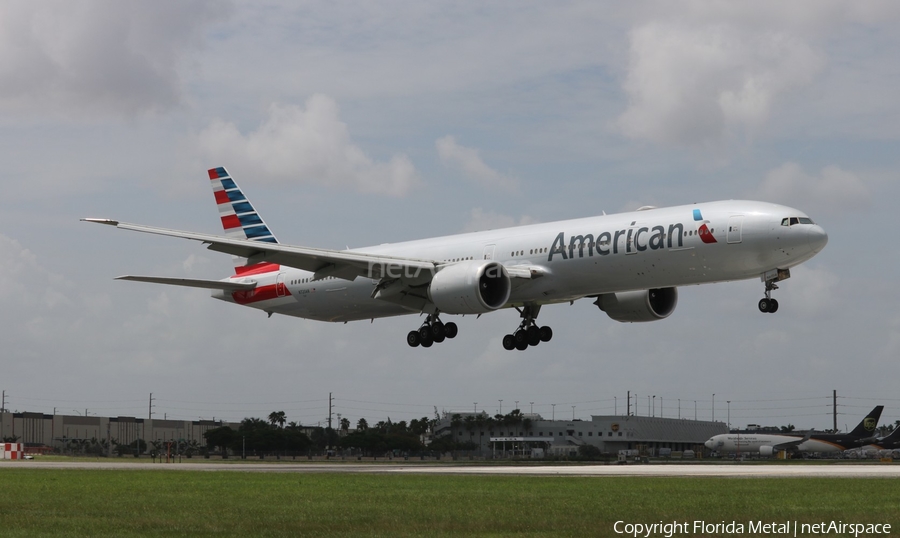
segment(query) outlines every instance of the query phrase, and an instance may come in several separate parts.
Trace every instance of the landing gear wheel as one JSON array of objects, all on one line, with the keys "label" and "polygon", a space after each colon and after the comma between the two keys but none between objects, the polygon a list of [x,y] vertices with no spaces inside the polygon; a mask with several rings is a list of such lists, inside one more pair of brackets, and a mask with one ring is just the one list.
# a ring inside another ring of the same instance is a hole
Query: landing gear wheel
[{"label": "landing gear wheel", "polygon": [[516,348],[516,342],[514,337],[512,334],[508,334],[503,337],[502,342],[504,349],[510,351]]},{"label": "landing gear wheel", "polygon": [[526,348],[528,345],[528,336],[526,330],[518,329],[513,335],[514,340],[516,345],[516,348],[519,349],[519,345],[523,343]]},{"label": "landing gear wheel", "polygon": [[439,344],[444,341],[447,333],[444,330],[444,324],[439,321],[431,324],[431,337]]},{"label": "landing gear wheel", "polygon": [[407,336],[407,342],[410,347],[418,347],[421,343],[421,339],[418,331],[410,331]]},{"label": "landing gear wheel", "polygon": [[548,326],[544,326],[539,329],[540,336],[541,342],[549,342],[553,335],[552,329]]},{"label": "landing gear wheel", "polygon": [[527,334],[528,344],[531,346],[537,346],[541,341],[539,328],[533,325],[527,328]]},{"label": "landing gear wheel", "polygon": [[515,348],[520,351],[522,351],[526,350],[529,346],[529,344],[527,340],[523,340],[522,342],[518,342],[515,344]]},{"label": "landing gear wheel", "polygon": [[444,340],[445,334],[445,327],[443,323],[439,321],[436,321],[431,324],[431,331],[435,341],[440,342]]},{"label": "landing gear wheel", "polygon": [[759,301],[758,306],[760,311],[764,313],[775,313],[778,309],[778,300],[768,298],[764,298]]},{"label": "landing gear wheel", "polygon": [[419,328],[418,331],[420,338],[421,342],[428,340],[433,342],[433,338],[431,330],[429,326],[426,325]]},{"label": "landing gear wheel", "polygon": [[422,340],[421,345],[423,347],[428,348],[432,346],[434,342],[433,340],[429,338],[430,339]]},{"label": "landing gear wheel", "polygon": [[452,339],[456,337],[458,333],[458,329],[457,325],[453,322],[449,322],[444,325],[444,330],[446,338]]}]

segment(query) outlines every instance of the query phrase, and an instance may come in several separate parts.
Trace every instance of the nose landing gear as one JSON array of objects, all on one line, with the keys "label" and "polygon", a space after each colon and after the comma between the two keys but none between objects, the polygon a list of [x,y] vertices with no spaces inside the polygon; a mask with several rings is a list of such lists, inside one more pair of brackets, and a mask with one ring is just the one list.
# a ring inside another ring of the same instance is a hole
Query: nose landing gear
[{"label": "nose landing gear", "polygon": [[456,324],[451,322],[445,324],[441,322],[437,314],[427,316],[426,320],[418,330],[410,331],[407,336],[407,342],[409,346],[416,347],[420,345],[427,348],[432,346],[435,343],[440,343],[447,339],[451,339],[456,337],[458,333],[458,328]]},{"label": "nose landing gear", "polygon": [[771,297],[771,292],[776,289],[779,289],[776,283],[778,279],[765,280],[765,297],[759,301],[758,306],[760,312],[767,313],[775,313],[778,309],[778,301],[772,298]]}]

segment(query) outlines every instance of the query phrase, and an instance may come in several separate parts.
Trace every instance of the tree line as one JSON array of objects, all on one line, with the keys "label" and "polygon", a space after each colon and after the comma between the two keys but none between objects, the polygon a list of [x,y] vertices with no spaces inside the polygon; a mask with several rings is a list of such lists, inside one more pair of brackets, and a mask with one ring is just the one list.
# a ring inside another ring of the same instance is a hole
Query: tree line
[{"label": "tree line", "polygon": [[211,429],[204,433],[209,453],[244,455],[249,457],[279,455],[289,456],[306,455],[320,455],[338,451],[363,456],[378,456],[388,453],[417,454],[458,450],[472,450],[478,446],[471,443],[454,443],[452,437],[434,440],[427,448],[423,442],[425,434],[433,431],[437,421],[426,417],[409,421],[393,422],[389,420],[370,425],[364,417],[358,420],[355,431],[350,432],[350,421],[345,418],[341,419],[338,430],[328,427],[304,427],[294,422],[287,422],[284,411],[270,413],[267,421],[257,418],[245,418],[235,430],[228,426]]}]

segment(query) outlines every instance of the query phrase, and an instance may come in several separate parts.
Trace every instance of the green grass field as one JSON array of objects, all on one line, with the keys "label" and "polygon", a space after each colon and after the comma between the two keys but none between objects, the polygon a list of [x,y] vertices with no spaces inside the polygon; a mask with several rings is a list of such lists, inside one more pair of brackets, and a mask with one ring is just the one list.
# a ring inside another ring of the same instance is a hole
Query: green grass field
[{"label": "green grass field", "polygon": [[814,478],[746,479],[727,478],[551,477],[262,473],[221,471],[87,470],[4,469],[0,469],[0,536],[396,536],[486,535],[495,536],[616,536],[612,526],[617,520],[646,523],[701,520],[712,522],[786,521],[815,522],[835,520],[894,524],[894,533],[900,530],[900,483],[884,479],[818,479]]}]

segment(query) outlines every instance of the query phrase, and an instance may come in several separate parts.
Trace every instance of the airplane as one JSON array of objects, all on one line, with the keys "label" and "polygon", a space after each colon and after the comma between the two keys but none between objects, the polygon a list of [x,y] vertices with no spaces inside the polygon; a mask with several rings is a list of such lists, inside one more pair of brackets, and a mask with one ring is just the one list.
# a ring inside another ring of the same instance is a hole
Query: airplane
[{"label": "airplane", "polygon": [[892,451],[900,449],[900,425],[898,425],[889,435],[879,438],[872,443],[871,444],[878,449],[883,450],[890,450]]},{"label": "airplane", "polygon": [[802,212],[786,206],[756,201],[719,201],[664,208],[646,206],[632,212],[589,217],[344,250],[291,246],[279,242],[229,173],[222,167],[207,170],[225,235],[188,232],[98,218],[80,219],[123,229],[199,241],[210,250],[234,256],[234,275],[219,280],[127,275],[117,279],[211,289],[213,298],[266,312],[322,321],[345,322],[411,314],[427,315],[420,327],[407,334],[408,345],[427,347],[458,335],[456,322],[442,322],[441,315],[478,315],[509,308],[518,310],[522,323],[501,341],[505,350],[523,350],[551,340],[553,329],[535,323],[542,306],[589,298],[615,322],[645,322],[665,319],[676,309],[678,286],[761,278],[765,296],[758,302],[759,311],[773,314],[780,306],[770,293],[791,274],[789,269],[813,257],[827,245],[827,233]]},{"label": "airplane", "polygon": [[803,435],[751,433],[731,433],[715,435],[704,443],[707,448],[722,453],[733,453],[756,454],[763,456],[770,456],[783,450],[789,452],[839,452],[868,445],[876,440],[874,433],[883,408],[877,405],[850,433],[818,434],[811,431]]}]

